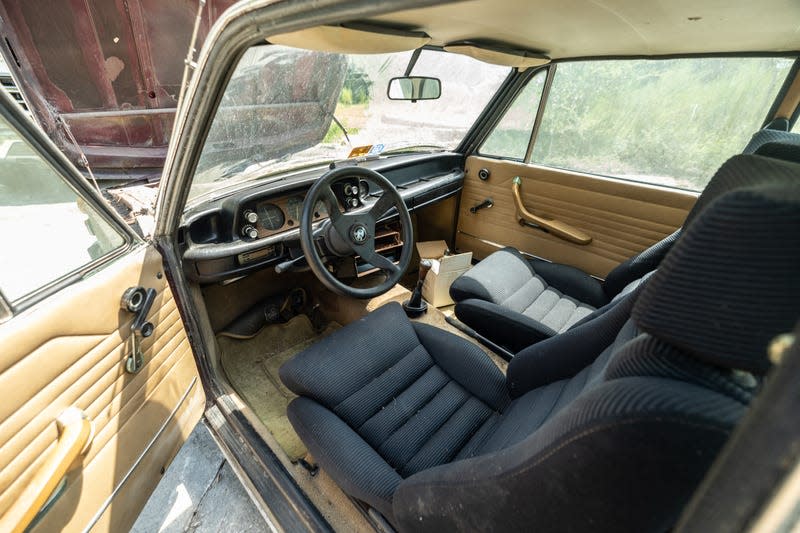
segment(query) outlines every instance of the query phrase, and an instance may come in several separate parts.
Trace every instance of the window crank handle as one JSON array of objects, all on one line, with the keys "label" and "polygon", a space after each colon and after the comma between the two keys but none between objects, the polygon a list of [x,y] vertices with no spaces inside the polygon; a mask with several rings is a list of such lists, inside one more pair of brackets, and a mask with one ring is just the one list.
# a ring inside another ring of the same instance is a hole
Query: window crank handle
[{"label": "window crank handle", "polygon": [[479,210],[484,209],[491,208],[494,204],[492,198],[488,198],[480,203],[470,208],[470,212],[475,215]]}]

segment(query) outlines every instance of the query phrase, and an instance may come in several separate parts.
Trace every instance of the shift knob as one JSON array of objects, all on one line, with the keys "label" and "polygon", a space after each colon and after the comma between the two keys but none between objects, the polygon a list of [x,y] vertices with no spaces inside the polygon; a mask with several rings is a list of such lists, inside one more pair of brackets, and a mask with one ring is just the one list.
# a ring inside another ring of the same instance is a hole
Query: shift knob
[{"label": "shift knob", "polygon": [[428,273],[432,267],[432,262],[428,259],[421,259],[419,266],[419,281],[424,281]]},{"label": "shift knob", "polygon": [[419,279],[409,299],[403,302],[403,307],[408,316],[413,318],[419,316],[427,311],[427,304],[422,297],[422,289],[425,277],[426,277],[432,266],[432,262],[427,259],[421,259],[419,266]]}]

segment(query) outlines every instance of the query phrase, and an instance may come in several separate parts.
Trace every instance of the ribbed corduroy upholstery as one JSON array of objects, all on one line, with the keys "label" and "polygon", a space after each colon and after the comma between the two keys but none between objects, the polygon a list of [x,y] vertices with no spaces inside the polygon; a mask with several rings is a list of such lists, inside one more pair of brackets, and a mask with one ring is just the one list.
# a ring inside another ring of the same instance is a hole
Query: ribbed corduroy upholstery
[{"label": "ribbed corduroy upholstery", "polygon": [[[797,144],[774,142],[767,143],[758,148],[753,154],[776,159],[783,160],[796,163],[800,163],[800,140]],[[792,134],[799,137],[800,137],[800,134]]]},{"label": "ribbed corduroy upholstery", "polygon": [[[685,237],[680,248],[665,259],[664,271],[656,273],[644,291],[633,315],[642,328],[690,352],[697,358],[713,364],[762,373],[770,366],[762,347],[779,331],[790,331],[800,310],[800,213],[795,204],[800,204],[800,165],[776,161],[786,173],[793,172],[796,183],[793,187],[766,185],[734,191],[713,203],[703,216],[706,232],[695,232]],[[703,285],[712,281],[718,291],[715,298],[696,298]],[[762,310],[757,314],[729,312],[754,305]],[[741,256],[742,249],[748,250],[748,257],[728,265],[729,258]],[[678,312],[676,306],[690,301],[691,313]],[[780,257],[781,261],[768,266],[764,264],[770,257]],[[763,301],[770,301],[770,306],[758,305]],[[748,218],[740,216],[746,208]],[[761,358],[752,355],[761,352]]]},{"label": "ribbed corduroy upholstery", "polygon": [[[515,353],[524,347],[563,332],[594,313],[595,309],[609,304],[626,287],[656,269],[679,236],[681,229],[619,265],[601,282],[573,267],[526,258],[513,248],[506,248],[492,254],[454,281],[449,292],[457,304],[454,312],[460,320],[482,335]],[[751,185],[791,183],[795,178],[785,164],[800,157],[800,145],[763,146],[769,136],[761,135],[754,149],[765,150],[766,156],[752,155],[734,156],[723,164],[711,179],[687,217],[684,228],[712,201],[728,191]]]},{"label": "ribbed corduroy upholstery", "polygon": [[[453,460],[463,447],[509,403],[504,376],[476,345],[423,324],[410,324],[399,304],[393,303],[380,308],[366,317],[330,335],[284,365],[280,370],[281,379],[294,392],[303,397],[290,404],[289,416],[302,438],[308,427],[326,427],[326,432],[337,435],[339,425],[356,431],[360,439],[353,446],[367,445],[386,462],[381,469],[370,463],[348,462],[326,445],[319,448],[315,440],[307,442],[310,452],[323,464],[329,465],[328,457],[351,478],[360,478],[366,469],[383,473],[377,477],[374,489],[378,495],[388,495],[401,478],[425,469]],[[322,408],[335,414],[338,420],[329,427],[319,417]],[[366,497],[352,491],[384,512],[390,504]],[[351,443],[341,439],[346,446],[342,453],[346,453]]]},{"label": "ribbed corduroy upholstery", "polygon": [[[683,227],[689,226],[696,217],[711,203],[727,192],[747,187],[762,185],[790,185],[797,182],[796,163],[790,160],[784,160],[758,155],[738,155],[727,160],[708,183],[687,217]],[[800,152],[800,145],[795,149]]]},{"label": "ribbed corduroy upholstery", "polygon": [[524,383],[526,390],[512,401],[509,392],[520,389],[520,380],[507,384],[504,376],[484,353],[472,343],[427,325],[409,323],[399,304],[391,303],[326,338],[285,364],[279,371],[284,384],[301,396],[290,404],[287,415],[311,453],[347,492],[365,501],[391,519],[391,495],[404,478],[439,465],[495,451],[518,443],[540,427],[588,388],[598,384],[614,350],[637,335],[633,323],[627,320],[635,294],[631,293],[622,304],[584,329],[585,336],[571,332],[566,338],[586,339],[573,342],[561,363],[573,357],[575,372],[546,373],[547,347],[539,353],[514,359],[515,368],[532,361],[537,367],[535,377],[551,377],[536,388]]},{"label": "ribbed corduroy upholstery", "polygon": [[[681,510],[760,386],[760,376],[767,368],[767,342],[799,317],[800,286],[796,275],[800,249],[796,230],[800,219],[800,187],[759,186],[725,194],[707,207],[685,231],[655,274],[605,312],[563,334],[529,347],[512,360],[505,378],[474,345],[443,331],[410,323],[392,303],[298,355],[280,370],[285,384],[302,396],[290,404],[289,418],[317,461],[347,492],[377,508],[401,531],[503,530],[664,532],[673,526]],[[748,286],[756,273],[758,298]],[[800,165],[792,170],[800,180]]]},{"label": "ribbed corduroy upholstery", "polygon": [[602,283],[603,289],[609,301],[621,292],[626,286],[652,272],[656,269],[674,244],[680,233],[680,229],[636,255],[630,258],[611,271]]},{"label": "ribbed corduroy upholstery", "polygon": [[514,353],[532,344],[564,332],[595,313],[597,309],[610,304],[628,285],[634,285],[646,275],[654,270],[678,237],[676,232],[621,265],[610,273],[605,284],[573,267],[525,257],[516,249],[505,248],[492,254],[454,281],[450,290],[451,296],[457,303],[455,311],[458,318],[481,334]]},{"label": "ribbed corduroy upholstery", "polygon": [[[636,298],[633,315],[653,321],[640,327],[648,331],[626,341],[637,322],[628,320],[608,347],[590,364],[565,382],[570,387],[585,374],[580,393],[557,409],[553,416],[521,440],[511,439],[497,449],[487,445],[480,455],[420,473],[400,483],[392,501],[395,520],[402,530],[523,530],[534,524],[538,531],[665,531],[671,527],[701,477],[759,387],[759,378],[741,369],[764,370],[767,341],[797,319],[800,309],[789,305],[800,297],[796,274],[800,245],[786,235],[797,230],[800,213],[800,197],[788,187],[777,191],[768,187],[727,194],[701,214]],[[566,363],[588,359],[608,337],[608,328],[597,328],[631,302],[625,300],[601,318],[531,347],[512,361],[507,375],[513,398],[508,413],[526,396],[562,386],[563,381],[545,382],[563,377],[556,364],[559,346]],[[761,299],[754,300],[745,287],[759,267]],[[713,312],[713,323],[704,321],[706,304]],[[701,302],[699,317],[686,302]],[[527,417],[518,414],[519,427],[525,427]],[[481,512],[458,512],[454,510],[480,508]],[[706,328],[720,328],[706,337]],[[708,268],[719,274],[709,277]]]},{"label": "ribbed corduroy upholstery", "polygon": [[767,144],[774,143],[778,143],[797,146],[800,146],[800,134],[776,129],[765,128],[756,132],[752,137],[742,152],[744,154],[752,154],[757,153],[760,148]]}]

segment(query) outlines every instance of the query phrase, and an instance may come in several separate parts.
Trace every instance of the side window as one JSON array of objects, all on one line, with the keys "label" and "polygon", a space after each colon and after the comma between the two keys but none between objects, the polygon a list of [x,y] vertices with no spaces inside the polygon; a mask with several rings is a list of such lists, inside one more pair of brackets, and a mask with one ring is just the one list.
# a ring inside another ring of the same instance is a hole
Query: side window
[{"label": "side window", "polygon": [[478,150],[479,154],[495,157],[522,160],[525,156],[536,116],[538,110],[547,73],[546,70],[541,70],[531,79],[509,108]]},{"label": "side window", "polygon": [[792,65],[792,60],[784,58],[688,58],[665,60],[617,60],[559,63],[544,112],[530,162],[548,166],[700,191],[723,161],[742,150],[753,133],[758,129]]},{"label": "side window", "polygon": [[125,243],[125,238],[92,207],[86,203],[58,172],[31,147],[4,118],[0,118],[0,289],[7,300],[12,303],[108,254]]}]

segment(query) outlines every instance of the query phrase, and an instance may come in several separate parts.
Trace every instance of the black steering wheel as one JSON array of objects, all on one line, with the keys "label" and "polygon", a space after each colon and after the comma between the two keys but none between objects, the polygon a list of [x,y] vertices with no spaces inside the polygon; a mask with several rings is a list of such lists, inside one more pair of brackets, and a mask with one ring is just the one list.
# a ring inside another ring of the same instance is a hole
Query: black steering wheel
[{"label": "black steering wheel", "polygon": [[[363,299],[376,297],[390,290],[400,279],[410,264],[413,250],[413,228],[408,210],[400,194],[390,181],[374,170],[358,166],[338,168],[330,171],[317,180],[306,195],[300,222],[301,247],[312,271],[326,287],[337,294]],[[343,257],[355,254],[385,273],[386,279],[376,286],[364,288],[353,287],[342,282],[325,266],[322,255],[314,239],[322,235],[326,248],[336,256]],[[375,250],[376,223],[393,207],[398,211],[401,227],[402,248],[398,265]],[[376,185],[382,190],[382,194],[374,203],[353,208],[346,206],[343,212],[332,186],[340,181],[355,178],[362,179]],[[325,204],[329,217],[316,232],[312,226],[315,206],[320,199]]]}]

